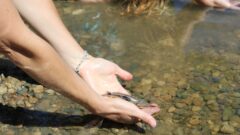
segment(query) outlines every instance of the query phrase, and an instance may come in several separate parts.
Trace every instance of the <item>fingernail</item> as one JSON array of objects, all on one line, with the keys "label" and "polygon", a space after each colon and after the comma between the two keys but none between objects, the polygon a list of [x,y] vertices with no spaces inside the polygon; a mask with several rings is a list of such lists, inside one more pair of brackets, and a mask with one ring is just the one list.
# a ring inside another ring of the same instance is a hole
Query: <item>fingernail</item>
[{"label": "fingernail", "polygon": [[157,120],[155,120],[151,122],[151,126],[154,128],[155,128],[157,124],[156,121]]}]

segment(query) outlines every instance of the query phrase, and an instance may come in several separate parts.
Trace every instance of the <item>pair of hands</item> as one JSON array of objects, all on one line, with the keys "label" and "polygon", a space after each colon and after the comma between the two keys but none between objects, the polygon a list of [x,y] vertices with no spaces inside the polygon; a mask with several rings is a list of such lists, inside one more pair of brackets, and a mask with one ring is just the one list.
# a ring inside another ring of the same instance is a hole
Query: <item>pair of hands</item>
[{"label": "pair of hands", "polygon": [[[122,69],[117,65],[114,63],[104,59],[100,58],[91,58],[83,62],[83,63],[80,68],[80,72],[79,72],[81,76],[94,91],[100,95],[106,94],[108,92],[118,92],[126,94],[129,94],[127,90],[122,87],[117,78],[117,76],[124,80],[130,80],[132,79],[132,75],[128,72]],[[156,127],[156,120],[150,115],[157,112],[160,110],[151,110],[151,108],[142,110],[140,109],[135,105],[131,103],[121,99],[117,98],[113,98],[103,97],[102,106],[100,110],[96,110],[97,115],[113,120],[117,122],[126,123],[130,124],[131,123],[137,122],[140,120],[148,124],[152,127]],[[100,108],[98,107],[92,107],[95,108]]]}]

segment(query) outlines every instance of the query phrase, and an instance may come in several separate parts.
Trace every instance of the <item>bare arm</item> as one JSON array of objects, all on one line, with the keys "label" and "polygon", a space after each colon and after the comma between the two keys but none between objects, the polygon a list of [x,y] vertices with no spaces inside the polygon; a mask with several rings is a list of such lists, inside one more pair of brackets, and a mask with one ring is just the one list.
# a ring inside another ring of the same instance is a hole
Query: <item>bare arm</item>
[{"label": "bare arm", "polygon": [[0,53],[4,53],[10,60],[36,80],[43,84],[56,89],[61,93],[66,96],[85,106],[89,110],[96,114],[119,122],[128,123],[134,122],[133,118],[141,119],[152,126],[156,126],[156,122],[154,118],[139,109],[134,105],[123,100],[119,99],[104,98],[100,96],[87,85],[80,77],[75,74],[72,70],[61,58],[49,44],[41,38],[32,32],[24,23],[21,19],[18,13],[10,0],[0,0]]},{"label": "bare arm", "polygon": [[93,111],[95,110],[89,107],[97,103],[96,101],[99,101],[101,97],[99,96],[86,85],[86,83],[74,73],[68,65],[63,62],[59,56],[49,44],[36,35],[26,27],[18,14],[9,2],[1,1],[0,5],[3,3],[6,7],[1,6],[0,10],[1,15],[0,24],[1,28],[0,33],[1,45],[1,51],[7,56],[18,66],[26,72],[35,79],[44,84],[51,87],[57,89],[61,93],[84,105],[84,106]]},{"label": "bare arm", "polygon": [[75,40],[66,28],[61,20],[55,7],[52,1],[53,0],[13,0],[14,3],[17,8],[23,17],[36,29],[40,32],[43,36],[58,52],[65,60],[69,65],[73,67],[73,68],[77,66],[79,60],[82,56],[83,50],[80,46]]}]

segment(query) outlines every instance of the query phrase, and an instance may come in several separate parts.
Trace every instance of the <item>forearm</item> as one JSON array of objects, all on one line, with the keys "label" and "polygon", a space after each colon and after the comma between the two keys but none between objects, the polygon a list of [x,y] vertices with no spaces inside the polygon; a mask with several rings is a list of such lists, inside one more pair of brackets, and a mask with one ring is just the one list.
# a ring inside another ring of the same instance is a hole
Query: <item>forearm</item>
[{"label": "forearm", "polygon": [[40,32],[43,36],[59,53],[72,67],[76,67],[77,63],[82,56],[83,49],[82,49],[72,36],[64,25],[60,18],[56,9],[52,1],[53,0],[13,0],[15,5],[21,14],[34,28]]},{"label": "forearm", "polygon": [[[4,51],[6,56],[18,66],[36,80],[41,83],[45,85],[55,89],[62,94],[74,100],[83,105],[89,109],[93,109],[88,105],[92,105],[98,102],[99,96],[86,85],[84,81],[75,74],[60,58],[56,53],[45,41],[39,40],[36,46],[33,44],[29,45],[25,42],[24,47],[21,43],[21,38],[17,44],[11,43],[10,47]],[[36,43],[37,37],[32,38],[34,39],[29,39],[29,43]]]}]

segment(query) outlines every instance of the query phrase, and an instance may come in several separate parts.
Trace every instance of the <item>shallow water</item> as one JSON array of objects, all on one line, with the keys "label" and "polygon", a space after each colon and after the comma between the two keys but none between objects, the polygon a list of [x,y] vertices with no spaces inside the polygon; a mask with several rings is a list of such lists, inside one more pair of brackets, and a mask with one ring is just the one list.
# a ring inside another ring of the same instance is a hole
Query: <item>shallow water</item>
[{"label": "shallow water", "polygon": [[[102,4],[90,5],[84,5],[77,2],[56,2],[59,11],[65,23],[73,35],[88,52],[97,57],[103,57],[117,63],[122,67],[133,73],[134,77],[133,81],[129,82],[123,82],[126,86],[134,95],[159,104],[161,111],[157,117],[158,125],[155,129],[146,130],[144,134],[181,135],[188,135],[232,134],[236,135],[240,134],[240,49],[240,12],[229,10],[204,9],[183,1],[167,8],[161,15],[139,16],[120,16],[120,10],[115,6]],[[11,128],[12,133],[21,134],[37,133],[46,134],[132,134],[141,133],[141,130],[135,127],[115,124],[111,123],[102,128],[85,129],[81,125],[82,117],[78,115],[87,113],[82,107],[57,94],[43,93],[42,97],[31,108],[38,111],[25,110],[22,108],[18,110],[11,107],[11,104],[3,105],[0,108],[25,116],[14,121],[14,117],[11,114],[8,119],[1,118],[0,133],[4,133]],[[8,117],[4,112],[0,117]],[[25,115],[21,112],[27,112]]]}]

